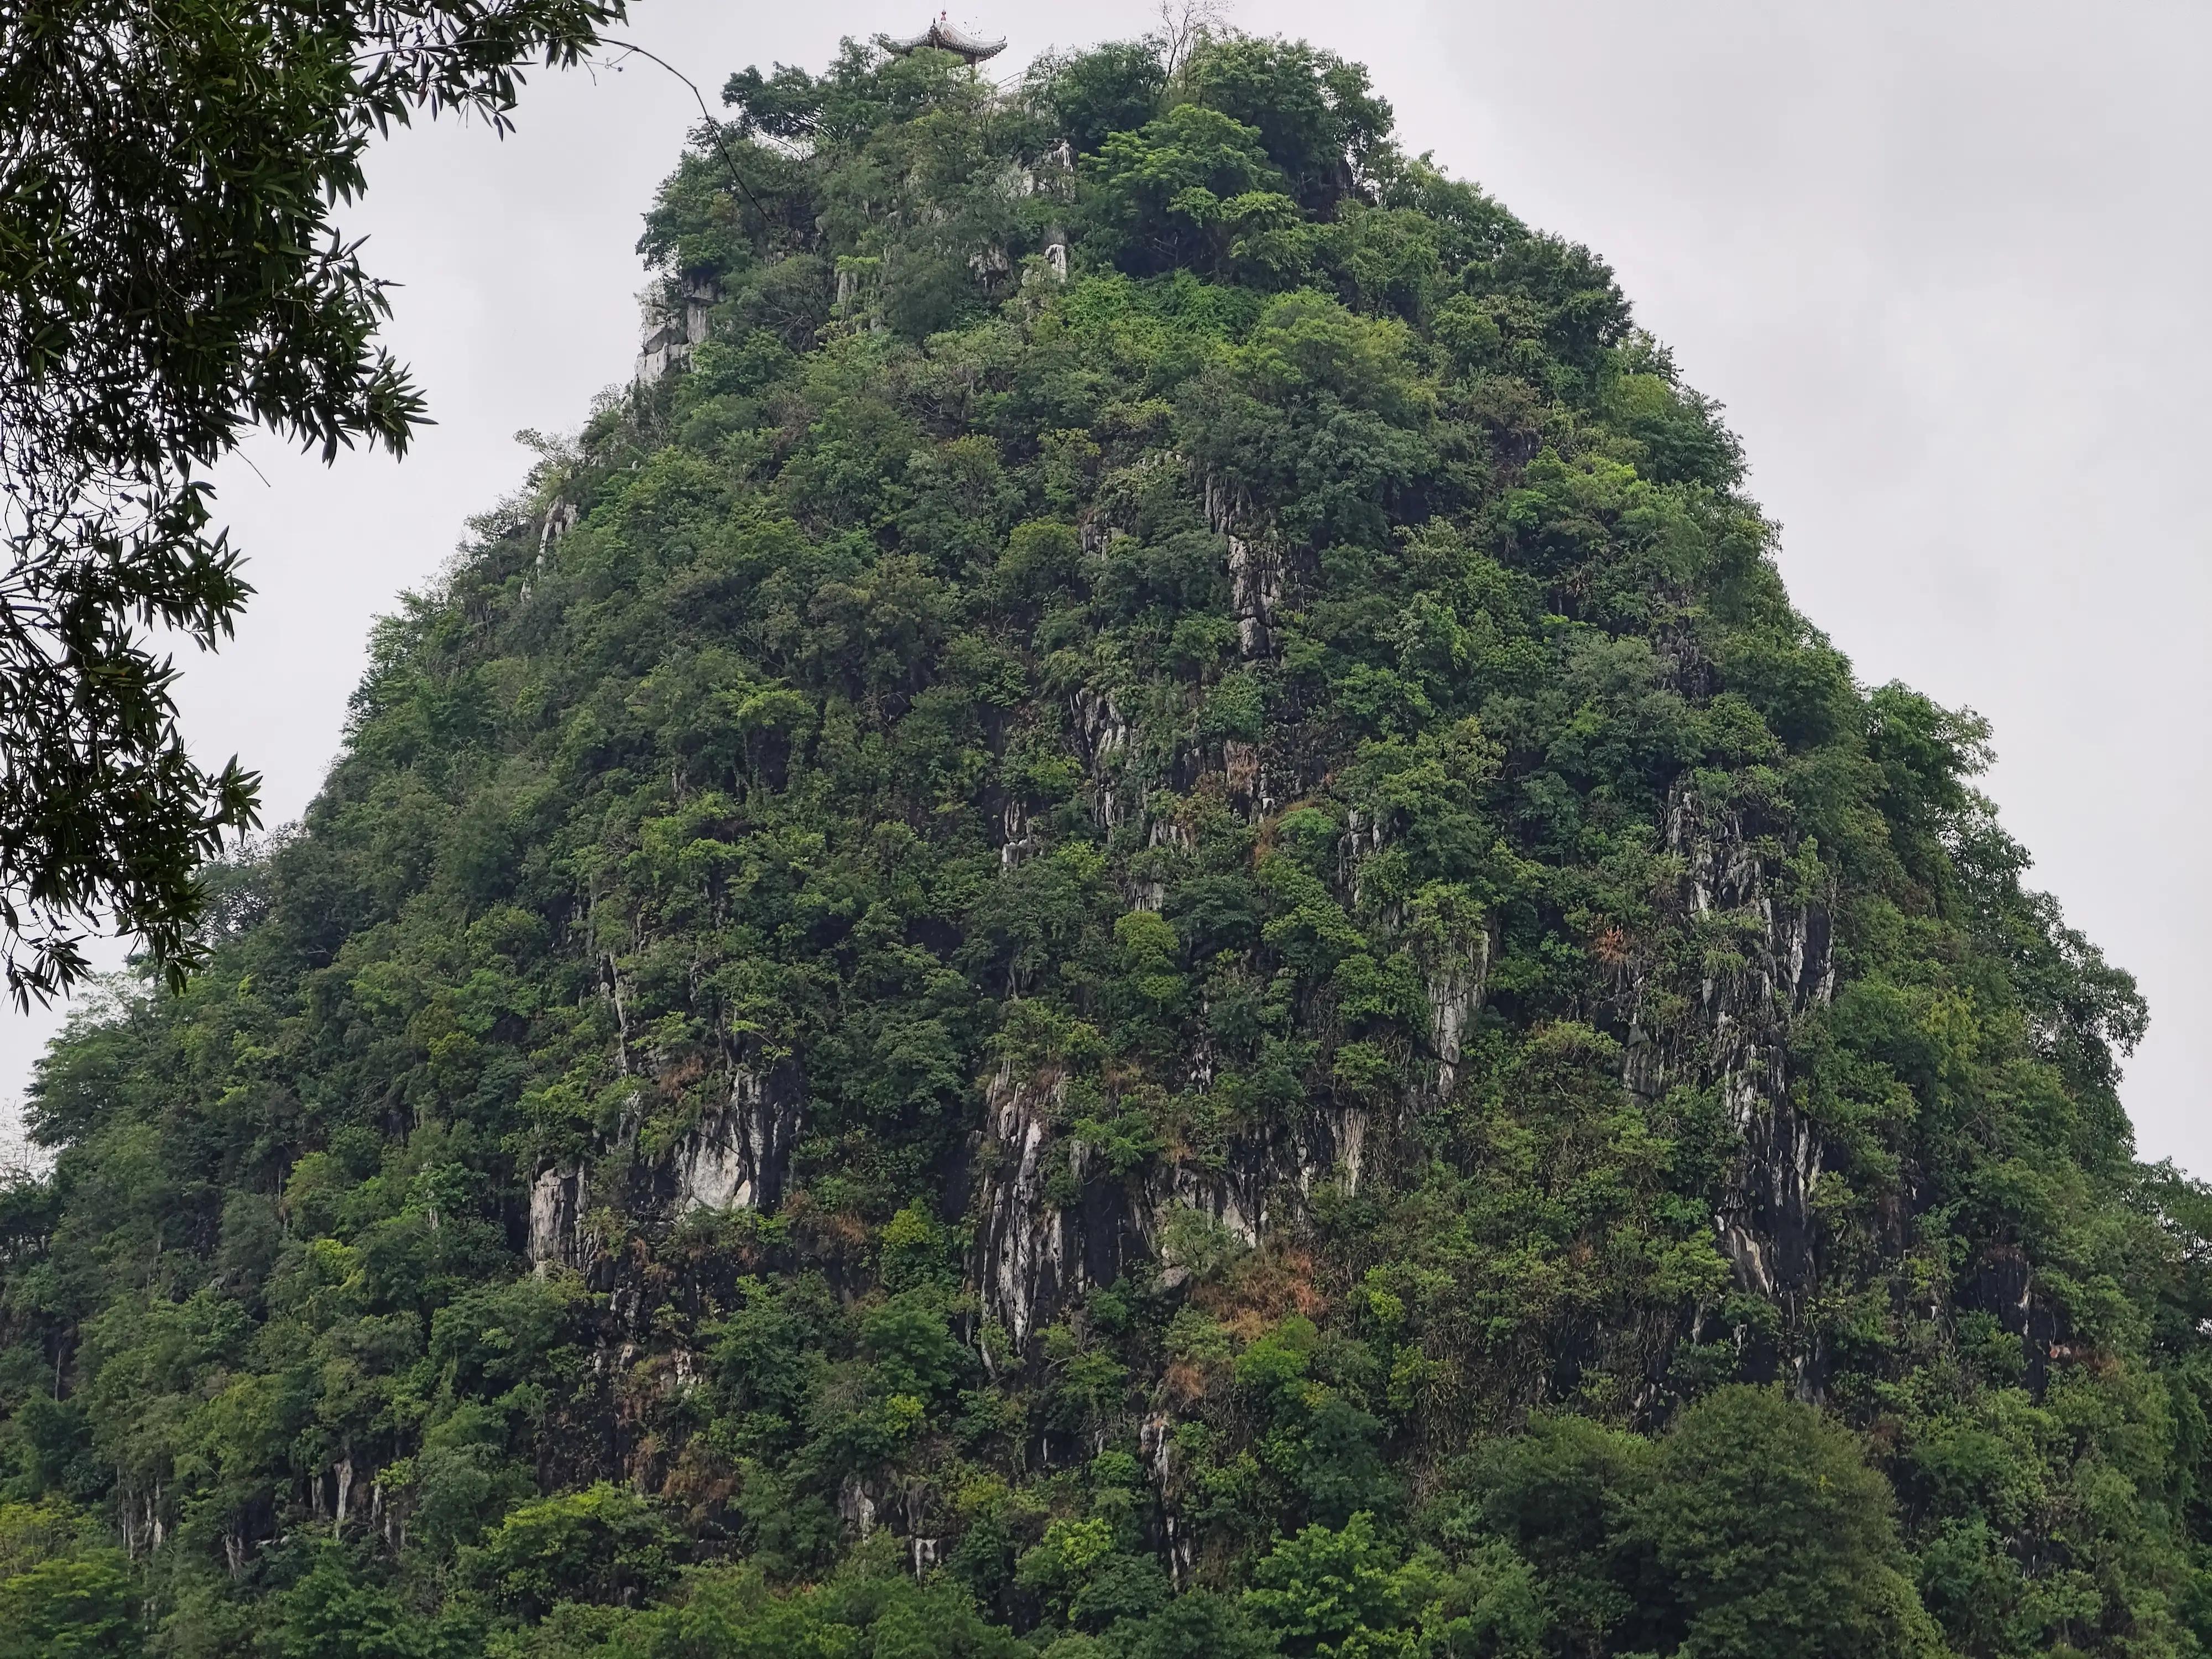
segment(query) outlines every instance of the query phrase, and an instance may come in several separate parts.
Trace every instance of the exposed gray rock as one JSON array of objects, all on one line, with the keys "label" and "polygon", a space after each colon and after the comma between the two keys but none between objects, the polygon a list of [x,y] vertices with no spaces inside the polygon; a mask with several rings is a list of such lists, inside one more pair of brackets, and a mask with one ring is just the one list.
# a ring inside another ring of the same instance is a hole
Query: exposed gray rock
[{"label": "exposed gray rock", "polygon": [[1665,844],[1684,861],[1682,901],[1694,919],[1728,925],[1736,966],[1719,952],[1699,985],[1698,1018],[1687,1036],[1656,1036],[1632,1022],[1623,1080],[1639,1097],[1655,1097],[1673,1084],[1686,1081],[1717,1088],[1741,1142],[1714,1218],[1718,1240],[1743,1288],[1772,1300],[1784,1314],[1788,1364],[1802,1394],[1818,1389],[1819,1357],[1795,1340],[1819,1287],[1818,1230],[1813,1208],[1825,1154],[1817,1129],[1801,1112],[1793,1096],[1788,1060],[1793,1021],[1832,1000],[1836,984],[1826,884],[1810,895],[1789,892],[1772,854],[1753,845],[1739,810],[1715,808],[1683,784],[1669,798]]},{"label": "exposed gray rock", "polygon": [[871,1535],[876,1524],[877,1506],[858,1474],[848,1474],[841,1486],[838,1501],[838,1510],[841,1519],[854,1528],[863,1541]]},{"label": "exposed gray rock", "polygon": [[1040,841],[1033,832],[1026,807],[1018,799],[1010,799],[1006,804],[1002,816],[1003,836],[1000,848],[1000,867],[1002,875],[1018,868],[1039,849]]},{"label": "exposed gray rock", "polygon": [[1140,792],[1124,777],[1125,764],[1134,745],[1134,729],[1120,708],[1111,690],[1100,691],[1086,686],[1078,689],[1072,698],[1074,723],[1090,778],[1090,798],[1094,822],[1109,830],[1129,820],[1140,802]]},{"label": "exposed gray rock", "polygon": [[779,1068],[765,1075],[743,1066],[735,1070],[726,1103],[705,1115],[678,1146],[674,1160],[676,1214],[692,1210],[774,1209],[787,1182],[790,1158],[803,1117],[803,1097],[791,1068]]},{"label": "exposed gray rock", "polygon": [[549,506],[541,526],[537,564],[542,568],[552,544],[574,529],[580,518],[579,508],[573,503],[556,500]]},{"label": "exposed gray rock", "polygon": [[[981,1316],[1006,1333],[1018,1353],[1089,1289],[1114,1282],[1131,1261],[1158,1257],[1164,1229],[1177,1209],[1196,1210],[1249,1246],[1258,1243],[1327,1181],[1355,1189],[1363,1174],[1370,1129],[1369,1114],[1358,1107],[1317,1107],[1297,1128],[1238,1140],[1218,1167],[1164,1161],[1124,1179],[1094,1166],[1082,1144],[1061,1134],[1065,1085],[1059,1080],[1024,1079],[1006,1066],[987,1091],[981,1216],[970,1279]],[[1015,1355],[994,1354],[985,1343],[985,1363],[995,1369]]]},{"label": "exposed gray rock", "polygon": [[634,380],[641,386],[654,383],[673,366],[689,360],[694,348],[708,338],[711,307],[719,301],[719,292],[709,280],[687,277],[674,291],[653,294],[642,301],[641,340]]},{"label": "exposed gray rock", "polygon": [[582,1252],[580,1224],[582,1179],[580,1168],[556,1166],[541,1170],[532,1184],[530,1206],[527,1253],[536,1272],[542,1275],[555,1267],[580,1267]]},{"label": "exposed gray rock", "polygon": [[1231,532],[1226,534],[1229,568],[1232,584],[1232,613],[1237,619],[1241,653],[1248,658],[1263,654],[1269,647],[1272,621],[1282,605],[1286,583],[1285,569],[1279,550],[1267,544]]},{"label": "exposed gray rock", "polygon": [[1095,776],[1109,763],[1128,752],[1134,735],[1130,723],[1123,715],[1111,690],[1102,691],[1085,685],[1073,693],[1073,706],[1076,728],[1085,757]]},{"label": "exposed gray rock", "polygon": [[1488,927],[1425,953],[1431,959],[1424,963],[1430,1016],[1429,1038],[1435,1069],[1431,1098],[1439,1102],[1449,1099],[1457,1085],[1465,1036],[1481,1009],[1497,942],[1494,920]]},{"label": "exposed gray rock", "polygon": [[1054,1308],[1082,1282],[1079,1250],[1071,1274],[1066,1217],[1046,1197],[1049,1171],[1045,1160],[1052,1114],[1064,1090],[1059,1082],[1045,1086],[1016,1079],[1010,1064],[994,1079],[986,1100],[986,1137],[997,1163],[987,1176],[978,1266],[982,1312],[1006,1329],[1018,1348],[1026,1344],[1037,1325],[1037,1310]]},{"label": "exposed gray rock", "polygon": [[1210,477],[1203,481],[1205,508],[1211,528],[1225,538],[1231,587],[1231,611],[1237,625],[1241,653],[1248,658],[1263,654],[1270,648],[1272,621],[1284,604],[1287,586],[1287,567],[1270,526],[1260,521],[1240,491],[1222,481]]}]

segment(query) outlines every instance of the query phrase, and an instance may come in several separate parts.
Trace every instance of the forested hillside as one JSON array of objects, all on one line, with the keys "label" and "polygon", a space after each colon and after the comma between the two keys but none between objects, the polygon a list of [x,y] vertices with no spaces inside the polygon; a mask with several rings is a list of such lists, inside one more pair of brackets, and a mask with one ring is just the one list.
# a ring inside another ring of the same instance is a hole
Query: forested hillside
[{"label": "forested hillside", "polygon": [[54,1173],[0,1195],[0,1654],[680,1659],[1444,1659],[2198,1654],[2212,1638],[2212,1308],[2203,1189],[2135,1160],[2115,1082],[2146,1016],[2131,981],[2067,927],[1977,790],[1987,729],[1899,685],[1870,690],[1786,599],[1735,439],[1634,318],[1607,265],[1399,148],[1364,71],[1308,46],[1224,35],[1170,65],[1156,42],[1050,59],[1001,91],[950,53],[851,47],[824,73],[744,71],[652,208],[641,246],[665,310],[647,367],[483,521],[441,584],[380,626],[340,756],[304,823],[219,872],[210,963],[181,996],[135,990],[76,1024],[41,1070],[31,1109]]}]

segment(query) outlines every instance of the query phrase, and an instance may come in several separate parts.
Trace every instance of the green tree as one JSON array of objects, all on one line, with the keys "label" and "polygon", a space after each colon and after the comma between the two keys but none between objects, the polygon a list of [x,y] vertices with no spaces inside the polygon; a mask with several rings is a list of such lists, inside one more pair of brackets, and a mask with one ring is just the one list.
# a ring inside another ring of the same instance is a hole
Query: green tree
[{"label": "green tree", "polygon": [[1224,270],[1237,231],[1274,210],[1283,181],[1267,158],[1258,131],[1218,111],[1186,102],[1135,131],[1111,135],[1101,147],[1092,211],[1121,238],[1124,264],[1140,274],[1190,265],[1213,273]]},{"label": "green tree", "polygon": [[360,440],[403,451],[423,408],[406,374],[374,343],[388,301],[331,217],[364,187],[363,159],[372,137],[418,112],[460,111],[505,125],[525,60],[574,64],[623,11],[623,0],[362,0],[329,5],[261,0],[33,0],[0,14],[0,528],[9,567],[0,595],[0,960],[16,999],[52,996],[82,974],[82,930],[106,913],[179,974],[193,959],[201,864],[254,820],[254,780],[234,763],[213,774],[191,761],[176,724],[173,669],[149,636],[158,627],[209,648],[227,635],[249,592],[226,536],[215,527],[205,471],[256,423],[333,455]]},{"label": "green tree", "polygon": [[1253,1587],[1244,1593],[1244,1605],[1257,1622],[1274,1633],[1284,1652],[1301,1659],[1376,1659],[1418,1650],[1398,1573],[1401,1555],[1379,1536],[1372,1516],[1364,1511],[1352,1516],[1340,1531],[1313,1525],[1279,1543],[1252,1569]]},{"label": "green tree", "polygon": [[285,1659],[428,1659],[435,1648],[422,1621],[391,1589],[364,1577],[336,1546],[321,1549],[309,1571],[282,1596],[281,1651]]},{"label": "green tree", "polygon": [[0,1659],[126,1659],[143,1652],[139,1583],[123,1553],[106,1546],[94,1517],[52,1503],[0,1504]]},{"label": "green tree", "polygon": [[530,1620],[562,1601],[619,1602],[663,1586],[673,1575],[675,1537],[665,1519],[634,1493],[600,1481],[580,1491],[535,1499],[516,1506],[464,1559],[464,1571]]},{"label": "green tree", "polygon": [[1648,1555],[1651,1573],[1644,1608],[1671,1610],[1662,1624],[1685,1659],[1846,1659],[1847,1656],[1933,1656],[1942,1644],[1913,1587],[1893,1518],[1890,1489],[1849,1430],[1774,1388],[1723,1388],[1688,1409],[1661,1443],[1650,1485],[1626,1512],[1625,1538]]}]

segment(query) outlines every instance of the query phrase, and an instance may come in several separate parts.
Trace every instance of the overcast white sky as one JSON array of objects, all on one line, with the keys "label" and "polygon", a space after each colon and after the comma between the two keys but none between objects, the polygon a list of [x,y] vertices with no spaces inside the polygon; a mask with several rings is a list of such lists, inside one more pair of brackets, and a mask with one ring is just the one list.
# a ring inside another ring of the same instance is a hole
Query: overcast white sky
[{"label": "overcast white sky", "polygon": [[[2069,916],[2142,979],[2154,1018],[2124,1085],[2142,1151],[2212,1176],[2212,1126],[2200,1108],[2212,1040],[2196,1012],[2212,994],[2212,878],[2198,847],[2206,805],[2208,531],[2199,500],[2212,355],[2200,307],[2212,250],[2203,179],[2212,117],[2197,81],[2212,52],[2212,10],[2154,5],[1697,3],[1241,3],[1230,20],[1252,31],[1300,35],[1370,64],[1410,147],[1483,184],[1531,223],[1587,241],[1615,264],[1644,325],[1672,345],[1687,380],[1725,403],[1752,458],[1753,490],[1784,527],[1782,564],[1796,599],[1875,683],[1896,678],[1993,719],[2002,760],[1989,786]],[[404,463],[356,457],[330,471],[264,442],[221,474],[222,500],[261,591],[231,648],[189,665],[184,697],[198,747],[261,769],[271,823],[297,816],[322,780],[374,616],[445,562],[468,516],[495,503],[525,472],[517,428],[573,429],[594,392],[628,375],[636,338],[637,218],[697,112],[680,83],[635,60],[626,71],[534,79],[510,138],[446,125],[402,134],[380,151],[350,229],[368,234],[371,267],[403,283],[389,338],[426,386],[438,422]],[[924,1],[767,8],[690,0],[635,0],[634,37],[714,93],[731,70],[778,60],[820,68],[842,35],[921,27]],[[1146,5],[975,0],[954,21],[1010,37],[1005,74],[1041,50],[1141,33]],[[0,1101],[20,1085],[57,1017],[0,1021]]]}]

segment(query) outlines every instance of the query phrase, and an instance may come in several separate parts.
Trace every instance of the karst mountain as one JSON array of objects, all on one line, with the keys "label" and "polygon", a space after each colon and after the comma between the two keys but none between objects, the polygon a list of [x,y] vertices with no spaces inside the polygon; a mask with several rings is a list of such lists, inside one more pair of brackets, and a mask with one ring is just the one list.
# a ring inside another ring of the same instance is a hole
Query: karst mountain
[{"label": "karst mountain", "polygon": [[480,521],[447,576],[379,626],[337,759],[303,822],[214,872],[209,963],[181,996],[134,984],[76,1022],[39,1073],[30,1119],[54,1166],[0,1197],[0,1655],[258,1655],[279,1659],[1881,1659],[1881,1656],[2195,1656],[2212,1639],[2212,1298],[2203,1189],[2136,1158],[2116,1082],[2146,1016],[2131,981],[2067,926],[1978,788],[1989,731],[1899,684],[1871,689],[1786,596],[1738,443],[1589,250],[1535,230],[1434,158],[1407,155],[1364,70],[1308,44],[1220,33],[1048,57],[1003,86],[927,36],[736,76],[645,217],[653,318],[638,369]]}]

